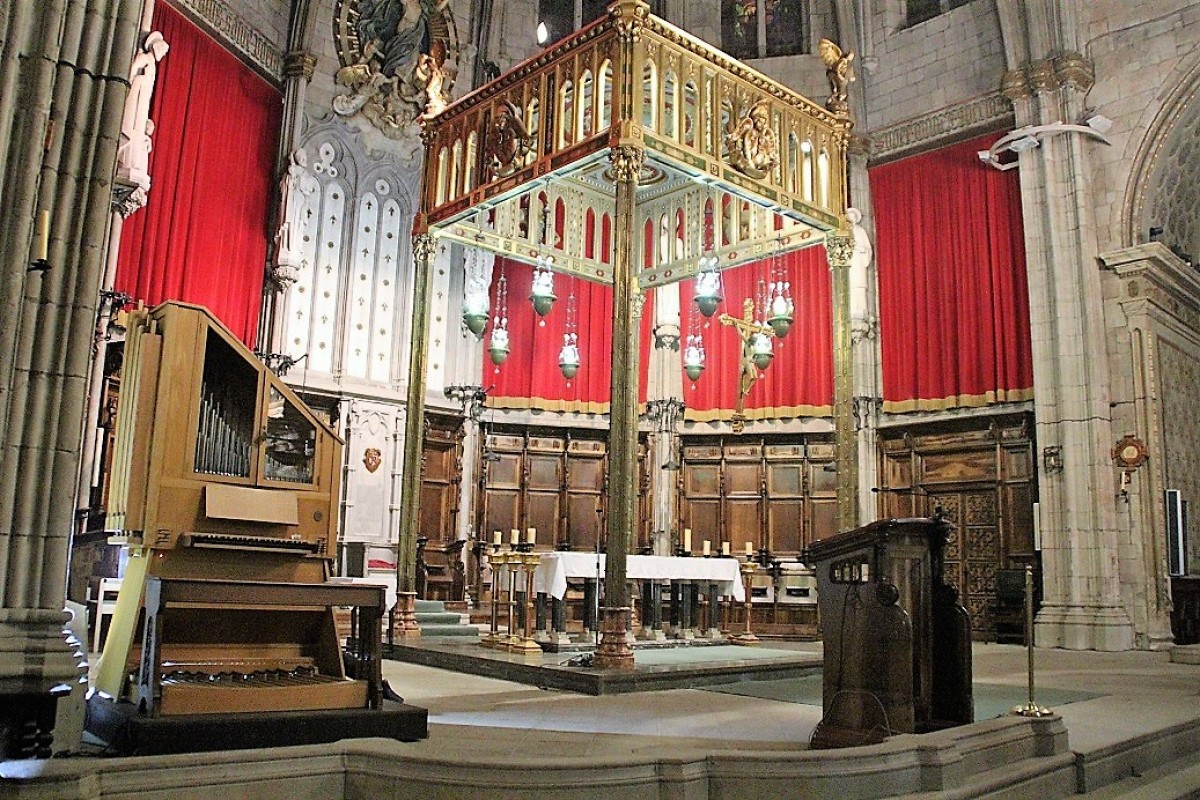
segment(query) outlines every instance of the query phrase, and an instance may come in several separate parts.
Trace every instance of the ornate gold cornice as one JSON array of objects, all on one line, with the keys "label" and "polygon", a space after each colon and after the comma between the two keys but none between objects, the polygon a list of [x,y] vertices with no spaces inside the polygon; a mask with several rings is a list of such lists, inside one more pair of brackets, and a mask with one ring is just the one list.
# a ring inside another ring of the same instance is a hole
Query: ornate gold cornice
[{"label": "ornate gold cornice", "polygon": [[610,15],[619,38],[633,43],[639,40],[646,21],[650,13],[650,6],[643,0],[623,0],[610,7]]}]

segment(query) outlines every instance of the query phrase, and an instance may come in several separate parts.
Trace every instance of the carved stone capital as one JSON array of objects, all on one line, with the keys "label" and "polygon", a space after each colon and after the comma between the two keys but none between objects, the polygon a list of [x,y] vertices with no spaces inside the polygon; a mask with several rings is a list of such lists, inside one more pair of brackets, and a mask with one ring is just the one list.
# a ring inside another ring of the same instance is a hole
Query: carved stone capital
[{"label": "carved stone capital", "polygon": [[1005,73],[1001,85],[1001,93],[1011,101],[1027,99],[1037,93],[1049,93],[1065,88],[1086,92],[1091,88],[1095,80],[1094,65],[1088,58],[1076,52],[1067,52],[1054,57],[1031,62],[1022,69],[1011,70]]},{"label": "carved stone capital", "polygon": [[112,209],[124,219],[126,219],[147,204],[148,200],[147,188],[137,184],[129,184],[119,181],[115,181],[112,199]]},{"label": "carved stone capital", "polygon": [[296,283],[299,277],[299,272],[298,265],[284,262],[279,262],[272,271],[272,277],[276,284],[280,292],[286,293],[291,286]]},{"label": "carved stone capital", "polygon": [[1032,96],[1032,92],[1026,79],[1024,69],[1006,71],[1001,82],[1001,93],[1009,100],[1015,102],[1019,100],[1027,99]]},{"label": "carved stone capital", "polygon": [[646,155],[645,148],[628,145],[623,145],[610,148],[610,157],[613,167],[613,174],[615,182],[638,182],[645,160]]},{"label": "carved stone capital", "polygon": [[613,20],[615,30],[621,39],[630,42],[635,42],[639,40],[641,31],[650,12],[650,5],[642,0],[622,0],[610,7],[610,14]]},{"label": "carved stone capital", "polygon": [[631,318],[635,323],[641,319],[643,312],[646,297],[644,292],[636,291],[632,294],[630,308]]},{"label": "carved stone capital", "polygon": [[854,319],[851,324],[851,339],[853,344],[857,344],[865,340],[874,340],[878,334],[878,319],[872,315],[860,318]]},{"label": "carved stone capital", "polygon": [[849,268],[854,252],[854,240],[852,236],[843,236],[831,235],[826,237],[825,244],[828,264],[832,267],[838,267]]},{"label": "carved stone capital", "polygon": [[311,81],[317,64],[317,57],[305,51],[292,51],[284,55],[283,64],[283,74],[286,79],[301,77],[306,81]]},{"label": "carved stone capital", "polygon": [[1033,62],[1026,67],[1026,79],[1033,91],[1038,93],[1055,91],[1060,86],[1052,60],[1045,59]]},{"label": "carved stone capital", "polygon": [[1083,92],[1089,91],[1095,81],[1095,72],[1093,63],[1087,58],[1078,52],[1066,52],[1054,58],[1055,73],[1062,86],[1073,88]]},{"label": "carved stone capital", "polygon": [[436,251],[436,242],[435,237],[431,234],[423,233],[412,236],[412,250],[415,261],[419,264],[426,264],[432,260]]}]

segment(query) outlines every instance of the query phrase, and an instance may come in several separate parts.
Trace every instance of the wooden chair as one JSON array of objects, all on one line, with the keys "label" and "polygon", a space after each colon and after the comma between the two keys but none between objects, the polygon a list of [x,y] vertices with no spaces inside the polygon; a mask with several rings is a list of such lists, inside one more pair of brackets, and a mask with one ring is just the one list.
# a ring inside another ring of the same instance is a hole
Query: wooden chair
[{"label": "wooden chair", "polygon": [[417,593],[420,598],[430,600],[465,601],[465,570],[462,558],[462,552],[467,540],[443,541],[432,540],[427,537],[419,537],[417,547]]}]

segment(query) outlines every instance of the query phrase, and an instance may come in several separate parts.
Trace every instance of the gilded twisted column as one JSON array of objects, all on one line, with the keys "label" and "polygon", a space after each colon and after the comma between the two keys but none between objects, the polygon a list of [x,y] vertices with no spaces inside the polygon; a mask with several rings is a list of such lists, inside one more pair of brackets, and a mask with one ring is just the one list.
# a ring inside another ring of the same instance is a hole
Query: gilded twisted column
[{"label": "gilded twisted column", "polygon": [[835,460],[837,472],[838,531],[847,531],[859,525],[858,501],[858,442],[855,424],[853,392],[853,360],[850,297],[850,263],[855,248],[852,236],[831,235],[826,238],[827,259],[831,270],[833,313],[834,408],[835,442]]},{"label": "gilded twisted column", "polygon": [[634,269],[634,211],[637,183],[645,158],[645,149],[625,145],[612,148],[610,154],[616,183],[613,274],[614,288],[611,334],[612,352],[610,413],[609,494],[610,502],[606,523],[605,602],[601,627],[602,637],[596,656],[596,666],[600,668],[633,669],[633,653],[626,638],[627,621],[630,614],[630,599],[626,576],[626,559],[637,517],[637,409],[640,300],[640,289]]},{"label": "gilded twisted column", "polygon": [[436,239],[426,231],[413,235],[412,249],[415,266],[407,393],[401,489],[397,568],[398,578],[399,634],[406,636],[418,635],[414,609],[416,586],[416,548],[418,535],[427,370],[430,302],[430,277],[436,252]]}]

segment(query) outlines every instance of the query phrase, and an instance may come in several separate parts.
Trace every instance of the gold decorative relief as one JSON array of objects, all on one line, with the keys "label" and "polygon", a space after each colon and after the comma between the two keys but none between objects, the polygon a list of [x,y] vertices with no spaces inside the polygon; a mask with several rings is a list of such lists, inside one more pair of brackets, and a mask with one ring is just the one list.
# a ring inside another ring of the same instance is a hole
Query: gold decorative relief
[{"label": "gold decorative relief", "polygon": [[726,135],[726,146],[730,165],[750,178],[759,179],[766,177],[779,161],[777,136],[770,123],[769,101],[763,99],[754,104]]},{"label": "gold decorative relief", "polygon": [[519,167],[524,156],[533,147],[533,138],[528,132],[523,122],[520,109],[510,101],[506,100],[496,107],[495,114],[487,134],[485,145],[485,154],[487,163],[494,176],[501,177],[509,175]]}]

